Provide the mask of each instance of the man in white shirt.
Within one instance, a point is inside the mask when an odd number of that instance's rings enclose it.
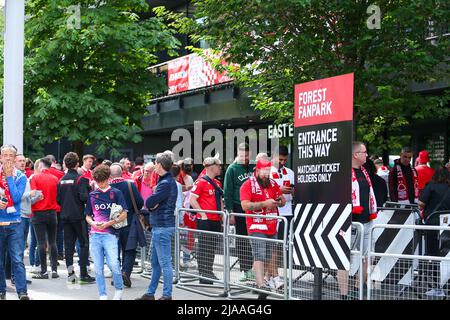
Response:
[[[280,146],[278,150],[274,154],[272,160],[271,174],[270,177],[277,182],[287,203],[282,207],[277,208],[280,216],[284,216],[287,220],[288,224],[287,234],[289,231],[289,224],[293,217],[292,203],[294,191],[294,172],[285,166],[287,162],[289,154],[288,149],[284,146]],[[268,280],[268,285],[278,290],[284,283],[278,276]],[[273,253],[273,260],[279,267],[281,264],[281,255],[280,257],[281,248],[277,248]],[[278,239],[284,239],[284,222],[280,221],[278,225]]]

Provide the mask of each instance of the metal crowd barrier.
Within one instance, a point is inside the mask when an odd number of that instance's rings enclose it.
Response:
[[[383,224],[373,225],[370,231],[370,246],[368,254],[368,259],[372,262],[368,267],[368,300],[437,300],[445,299],[449,294],[449,281],[442,275],[450,273],[450,257],[440,256],[432,256],[422,255],[414,244],[417,240],[421,243],[423,242],[422,235],[417,236],[418,230],[440,232],[444,231],[449,233],[450,227],[414,225]],[[399,246],[394,239],[390,242],[389,249],[384,252],[377,251],[377,245],[372,243],[378,228],[382,231],[388,230],[398,235],[402,232],[409,232],[413,245],[403,250]],[[379,263],[372,263],[375,261]]]
[[[288,299],[288,253],[289,249],[287,239],[287,219],[282,216],[273,216],[249,214],[237,213],[229,213],[229,219],[233,216],[258,218],[267,219],[277,219],[279,224],[282,220],[284,223],[284,236],[282,240],[277,239],[263,238],[233,234],[227,231],[226,235],[228,240],[227,244],[226,259],[225,258],[229,273],[227,287],[228,297],[232,299],[238,298],[242,298],[242,294],[247,293],[258,293],[283,299]],[[236,245],[234,254],[231,254],[230,242],[237,242],[236,239],[247,239],[253,242],[253,247],[260,246],[264,246],[264,250],[271,250],[270,260],[266,264],[269,270],[264,269],[265,272],[270,271],[272,275],[264,280],[265,284],[263,288],[258,288],[255,277],[243,279],[239,279],[241,275],[237,266],[238,261],[236,251],[239,250],[245,250],[245,248],[240,248]],[[250,252],[243,252],[253,257],[255,248]],[[254,270],[249,272],[254,276]],[[230,228],[229,222],[225,227]]]
[[[313,267],[294,265],[294,219],[290,224],[288,234],[286,218],[281,216],[271,217],[284,222],[284,238],[280,240],[238,235],[234,234],[230,220],[232,216],[249,216],[242,213],[233,213],[229,214],[225,211],[209,211],[181,208],[176,216],[176,230],[174,240],[174,274],[176,286],[186,290],[209,296],[236,299],[242,298],[251,299],[257,294],[263,294],[282,299],[314,299],[339,300],[347,293],[349,299],[365,299],[365,286],[363,274],[363,257],[364,224],[352,222],[352,242],[350,268],[349,272],[327,269],[323,269],[319,272]],[[450,256],[423,256],[424,245],[419,231],[433,231],[450,234],[450,227],[428,226],[414,225],[416,221],[416,206],[412,205],[406,208],[399,204],[390,204],[396,207],[382,207],[374,225],[370,228],[367,270],[367,299],[446,299],[449,293],[450,263]],[[254,276],[240,279],[238,250],[242,250],[238,244],[238,239],[258,240],[262,243],[274,245],[278,253],[274,261],[276,268],[273,277],[278,277],[279,282],[270,288],[257,288]],[[214,232],[194,229],[180,226],[180,213],[191,213],[204,212],[219,214],[223,223],[222,230]],[[148,278],[151,274],[151,233],[146,232],[148,245],[140,250],[140,256],[142,276]],[[204,261],[208,260],[212,268],[210,274],[199,274],[198,259]],[[359,234],[359,243],[355,243],[354,233]],[[181,247],[192,246],[187,254]],[[250,215],[257,218],[268,218],[264,215]],[[253,257],[253,252],[249,251],[245,253]],[[317,276],[322,277],[321,281],[315,281]],[[267,278],[266,284],[272,284]],[[348,285],[348,293],[344,286]]]
[[[200,230],[192,228],[181,227],[179,222],[181,212],[218,214],[225,227],[228,223],[228,216],[226,212],[222,211],[200,210],[180,208],[176,217],[175,250],[175,279],[177,287],[193,292],[213,297],[227,297],[228,269],[226,255],[227,246],[226,242],[227,236],[227,228],[223,227],[221,232]],[[190,232],[196,236],[195,258],[191,256],[191,264],[187,267],[183,267],[180,260],[184,258],[181,249],[181,241],[180,236],[184,233]],[[199,260],[201,265],[199,267]]]
[[[290,222],[289,235],[289,299],[304,300],[324,299],[325,300],[341,300],[341,291],[340,286],[348,286],[347,298],[358,300],[363,300],[363,272],[359,272],[363,269],[363,257],[362,252],[364,236],[364,227],[361,223],[355,222],[352,223],[352,234],[359,233],[359,242],[357,247],[351,248],[350,267],[350,271],[344,271],[329,269],[323,269],[321,274],[322,278],[320,285],[321,297],[315,297],[314,292],[318,283],[315,278],[317,275],[315,274],[316,268],[307,266],[294,265],[293,253],[294,239],[294,220]],[[352,243],[355,244],[352,238]]]
[[[152,240],[152,236],[151,231],[144,231],[147,243],[148,244],[144,247],[140,247],[140,250],[138,250],[136,259],[141,261],[140,262],[140,273],[142,277],[150,279],[151,277],[151,256]]]

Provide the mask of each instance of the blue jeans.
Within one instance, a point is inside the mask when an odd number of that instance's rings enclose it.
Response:
[[[98,233],[93,233],[90,237],[90,252],[94,262],[96,282],[100,296],[107,295],[104,274],[104,259],[106,255],[106,262],[113,275],[114,286],[116,290],[123,290],[123,282],[118,255],[118,240],[117,236],[107,233],[102,234]]]
[[[147,292],[148,295],[154,296],[161,276],[161,270],[163,274],[163,297],[167,298],[172,296],[173,275],[171,249],[171,242],[174,235],[175,229],[174,227],[152,227],[152,254],[151,258],[152,272],[152,277]]]
[[[13,224],[9,226],[0,226],[0,293],[6,293],[5,266],[5,254],[7,249],[11,258],[12,269],[14,274],[16,290],[17,294],[22,294],[27,293],[26,274],[25,267],[23,261],[24,242],[22,229],[19,226],[19,224]]]
[[[21,258],[23,262],[24,260],[24,252],[29,231],[30,225],[30,218],[27,218],[21,217],[21,222],[18,224],[17,228],[17,232],[23,235],[23,246],[24,250],[21,253]],[[6,254],[6,263],[5,268],[7,268],[5,271],[6,277],[7,279],[9,275],[11,279],[14,279],[14,272],[12,268],[11,260],[7,249]]]
[[[40,265],[40,261],[39,254],[37,251],[37,241],[33,225],[31,223],[30,227],[31,239],[30,243],[29,252],[30,265],[33,266],[38,266]]]

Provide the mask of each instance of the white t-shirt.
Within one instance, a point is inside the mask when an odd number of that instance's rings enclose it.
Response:
[[[287,186],[294,185],[294,179],[295,181],[294,173],[292,170],[286,167],[279,169],[273,166],[271,168],[271,174],[270,178],[276,181],[280,187],[284,185]],[[292,208],[292,204],[293,196],[290,194],[283,194],[286,200],[285,206],[278,208],[280,216],[293,216]]]

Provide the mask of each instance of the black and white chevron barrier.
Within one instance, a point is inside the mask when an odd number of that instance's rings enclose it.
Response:
[[[417,262],[409,260],[390,257],[376,257],[376,253],[409,254],[418,254],[418,243],[422,240],[414,237],[414,230],[410,229],[391,229],[375,228],[373,231],[372,243],[374,243],[373,251],[375,258],[373,262],[373,269],[371,273],[371,280],[393,284],[410,285],[413,278],[413,268]],[[415,225],[416,215],[413,209],[409,209],[397,207],[389,208],[386,207],[379,211],[378,217],[374,221],[374,225],[381,224]]]
[[[351,232],[350,233],[351,222],[350,218],[351,210],[351,204],[344,205],[338,204],[318,204],[306,203],[296,205],[294,213],[294,241],[293,260],[295,265],[323,268],[336,269],[344,269],[349,270],[350,262],[350,251],[349,247]]]

